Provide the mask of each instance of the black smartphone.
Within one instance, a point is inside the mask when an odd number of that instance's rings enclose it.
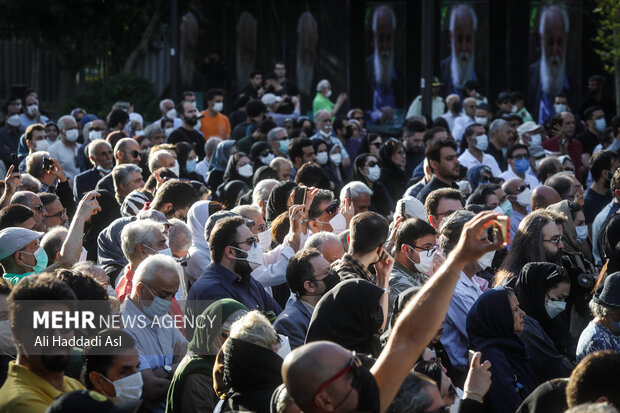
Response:
[[[400,214],[403,218],[404,220],[405,216],[405,203],[404,199],[402,200],[401,201],[400,210]]]
[[[50,170],[52,169],[54,165],[50,158],[46,158],[48,157],[44,158],[43,163],[44,170]]]
[[[19,165],[18,154],[16,153],[12,153],[11,156],[11,163],[13,166],[14,167],[13,170],[14,173],[18,173],[19,171]]]
[[[350,188],[347,188],[346,193],[348,199],[351,200],[352,200],[351,195],[351,193]]]
[[[294,201],[294,205],[305,205],[307,189],[299,187],[295,189]]]

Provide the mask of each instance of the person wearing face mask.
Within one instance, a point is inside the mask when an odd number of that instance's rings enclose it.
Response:
[[[94,336],[99,338],[101,345],[94,344],[85,348],[82,354],[82,370],[81,375],[87,390],[93,390],[115,401],[122,402],[137,401],[141,398],[143,385],[142,375],[137,369],[140,363],[135,341],[132,336],[122,330],[114,329],[100,331]],[[110,349],[104,345],[109,340],[114,340],[120,344],[111,355]]]
[[[180,142],[176,143],[177,161],[179,165],[179,178],[193,180],[204,184],[204,178],[196,172],[196,167],[198,158],[197,154],[192,145],[186,142]]]
[[[76,164],[76,160],[78,152],[78,146],[76,142],[79,136],[76,120],[71,115],[65,115],[60,118],[57,123],[60,131],[60,138],[54,144],[50,145],[48,151],[53,158],[58,160],[68,179],[71,181],[81,172]]]
[[[78,156],[77,161],[81,172],[94,167],[93,162],[87,157],[89,156],[88,147],[89,143],[96,140],[104,140],[106,136],[107,126],[105,120],[99,119],[94,115],[88,114],[82,118],[79,124],[82,127],[81,132],[84,143],[80,144],[78,148]]]
[[[143,382],[142,393],[144,407],[160,412],[165,409],[165,396],[176,368],[187,351],[187,342],[180,330],[173,325],[166,327],[163,320],[171,321],[169,314],[174,297],[179,287],[179,281],[182,275],[182,267],[171,257],[163,256],[158,254],[147,258],[141,262],[136,270],[134,278],[134,286],[131,293],[123,303],[120,310],[121,316],[127,319],[136,319],[146,320],[144,324],[129,324],[125,325],[125,331],[134,338],[138,349],[139,367]]]
[[[109,143],[104,140],[100,139],[91,141],[88,145],[89,160],[94,164],[93,168],[80,173],[75,177],[73,187],[74,199],[79,200],[87,192],[94,189],[99,181],[104,177],[111,172],[114,166],[113,150]]]
[[[216,300],[224,298],[232,298],[243,304],[250,310],[258,310],[270,313],[275,318],[282,310],[276,301],[267,293],[262,285],[251,276],[251,272],[263,264],[262,258],[263,250],[255,236],[246,225],[245,220],[241,217],[236,216],[219,219],[211,231],[208,242],[211,253],[212,262],[206,269],[204,273],[190,288],[188,300]],[[203,309],[188,306],[188,314],[200,314]]]
[[[510,215],[510,239],[513,240],[519,226],[524,217],[530,213],[531,197],[532,191],[522,178],[517,178],[508,179],[502,186],[502,190],[506,193],[506,197],[510,202],[512,206],[512,211]]]
[[[581,360],[588,355],[597,351],[608,350],[620,351],[620,272],[615,272],[607,276],[604,281],[602,287],[594,296],[588,305],[594,317],[594,318],[583,331],[580,336],[576,352],[577,361]]]
[[[317,233],[323,231],[332,232],[337,235],[344,231],[348,226],[346,217],[343,214],[337,200],[335,200],[333,194],[330,190],[320,189],[314,198],[308,212],[308,227],[311,233]]]
[[[50,145],[49,140],[48,142],[45,128],[43,124],[31,124],[26,130],[25,134],[24,134],[26,145],[28,148],[28,154],[30,155],[38,151],[47,151]],[[23,157],[20,162],[18,168],[20,173],[26,173],[26,157]]]
[[[394,257],[394,266],[389,278],[390,294],[389,292],[390,309],[394,307],[394,304],[399,294],[411,287],[418,286],[422,286],[429,278],[426,274],[432,270],[434,257],[437,250],[436,239],[437,232],[432,226],[423,220],[416,218],[411,218],[403,222],[397,230]]]
[[[344,92],[339,94],[335,104],[329,99],[332,94],[332,87],[330,81],[326,79],[323,79],[318,82],[316,89],[317,93],[313,101],[313,116],[316,118],[321,109],[328,113],[330,118],[336,115],[348,97]]]
[[[506,154],[509,169],[498,176],[506,181],[507,181],[513,178],[521,178],[529,188],[533,190],[540,185],[540,182],[530,168],[530,156],[529,151],[526,145],[516,144],[508,147]]]
[[[29,126],[34,123],[41,123],[45,124],[49,121],[48,117],[40,113],[39,106],[38,94],[33,91],[27,95],[24,100],[23,113],[20,114],[20,123],[23,129],[25,129]]]
[[[488,166],[491,170],[492,176],[499,176],[502,172],[494,157],[484,152],[488,149],[489,144],[488,137],[483,126],[479,124],[475,123],[466,128],[463,134],[463,138],[467,143],[467,148],[458,158],[460,164],[468,168],[468,170],[476,166]]]
[[[222,113],[224,106],[224,92],[220,89],[211,89],[206,92],[205,99],[207,105],[206,109],[201,112],[203,116],[200,121],[200,129],[206,141],[213,136],[217,136],[230,140],[231,130],[230,122],[227,116]]]
[[[185,101],[179,104],[178,111],[182,120],[182,124],[180,128],[174,130],[170,135],[167,142],[173,144],[180,142],[187,142],[193,146],[199,158],[205,157],[204,150],[204,145],[205,139],[201,132],[196,130],[196,127],[199,121],[199,116],[201,116],[194,105],[190,102]]]
[[[592,154],[594,147],[600,143],[602,137],[602,133],[607,126],[605,115],[603,108],[599,106],[593,106],[587,108],[584,112],[584,119],[587,124],[587,129],[576,138],[580,141],[583,148],[583,153]],[[610,150],[617,150],[617,144],[612,146]]]
[[[332,114],[327,110],[320,110],[315,113],[315,120],[317,129],[317,133],[315,135],[308,137],[312,140],[317,140],[322,141],[329,145],[337,145],[340,147],[340,151],[342,158],[342,167],[347,168],[351,165],[349,155],[342,141],[333,135]]]
[[[361,154],[355,159],[353,173],[353,178],[360,181],[368,186],[372,190],[371,203],[369,210],[377,212],[383,215],[387,215],[394,211],[395,207],[395,203],[392,199],[385,186],[380,180],[381,174],[381,168],[376,157],[369,154]]]
[[[291,258],[286,271],[287,282],[297,299],[288,301],[286,306],[274,323],[274,327],[278,333],[288,337],[292,350],[304,344],[310,321],[317,304],[322,297],[340,282],[338,274],[331,270],[329,263],[316,248],[305,248],[297,253]]]
[[[521,308],[526,314],[523,330],[519,335],[525,343],[530,364],[538,382],[542,382],[560,377],[567,377],[574,366],[575,353],[570,344],[570,335],[564,312],[571,287],[570,280],[563,267],[552,263],[530,262],[523,267],[517,279],[514,289]]]
[[[17,149],[17,145],[24,130],[26,129],[21,126],[20,117],[20,113],[22,109],[22,100],[16,97],[11,97],[7,102],[2,105],[3,125],[0,129],[0,141],[4,146],[15,147],[12,151],[14,153]],[[11,151],[8,151],[6,155],[10,155]],[[19,154],[24,154],[21,150]]]

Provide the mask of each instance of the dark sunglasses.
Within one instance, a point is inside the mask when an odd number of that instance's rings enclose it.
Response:
[[[518,193],[522,193],[526,189],[530,189],[530,185],[529,184],[525,184],[525,185],[520,186],[516,188],[517,192]]]
[[[125,153],[130,154],[133,158],[137,158],[141,157],[141,156],[140,152],[136,150],[131,150],[133,151],[125,151]]]
[[[326,212],[330,215],[333,215],[338,212],[339,204],[338,200],[334,200],[326,209],[322,211],[320,215],[321,215]]]
[[[371,143],[370,146],[375,146],[373,147],[380,148],[382,145],[382,143],[378,142],[374,142],[376,143]]]

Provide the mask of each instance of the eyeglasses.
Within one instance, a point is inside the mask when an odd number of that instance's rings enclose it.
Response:
[[[259,232],[263,232],[271,228],[271,226],[267,224],[262,224],[257,227],[259,231]]]
[[[544,242],[549,242],[557,245],[562,242],[563,238],[563,236],[561,235],[554,237],[551,239],[547,240],[543,239]]]
[[[34,206],[31,208],[34,209],[40,212],[41,212],[45,211],[45,207],[41,204]]]
[[[415,245],[411,245],[416,251],[420,256],[420,254],[425,252],[427,257],[431,257],[437,251],[438,247],[439,246],[435,245],[429,248],[421,247]]]
[[[516,188],[517,193],[522,193],[526,189],[530,189],[530,185],[529,184],[525,184],[525,185],[520,186]]]
[[[527,159],[528,161],[530,157],[529,154],[516,154],[518,155],[513,155],[512,158],[516,160]]]
[[[60,218],[64,216],[66,216],[67,212],[66,208],[63,208],[62,210],[54,214],[48,215],[46,215],[46,218]]]
[[[355,372],[361,363],[360,359],[356,356],[356,352],[352,350],[352,356],[346,366],[329,379],[320,385],[315,393],[313,399],[318,394],[324,390],[327,386],[335,381],[351,370]]]
[[[339,202],[336,200],[334,200],[326,209],[321,212],[319,216],[326,212],[330,215],[335,215],[333,214],[337,213],[339,206]]]
[[[451,211],[447,211],[443,213],[437,213],[436,215],[437,217],[444,216],[446,217],[454,213],[455,212],[457,211],[455,210],[449,210]]]
[[[250,245],[250,247],[252,247],[256,246],[257,242],[258,242],[256,237],[251,237],[247,239],[247,240],[239,242],[234,242],[233,245],[237,245],[246,244]]]
[[[135,150],[131,150],[133,151],[125,151],[123,152],[129,154],[134,158],[139,158],[141,156],[139,151]]]

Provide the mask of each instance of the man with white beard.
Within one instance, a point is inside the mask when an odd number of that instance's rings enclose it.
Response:
[[[563,92],[567,94],[569,106],[575,107],[578,97],[571,86],[575,84],[573,80],[568,78],[565,68],[567,39],[569,27],[569,19],[566,11],[556,4],[543,9],[540,17],[539,34],[541,46],[541,58],[529,67],[529,102],[533,103],[532,114],[537,118],[539,123],[546,123],[556,112],[554,105],[554,100],[557,95]]]
[[[394,67],[394,33],[396,26],[396,16],[390,6],[382,5],[375,9],[372,19],[373,40],[374,48],[373,55],[365,59],[365,85],[366,89],[365,100],[365,107],[369,108],[370,123],[385,123],[393,118],[393,109],[403,105],[402,85],[399,84],[400,76],[398,76]]]
[[[464,96],[464,84],[469,80],[476,80],[480,86],[486,82],[477,75],[474,68],[475,58],[475,44],[477,25],[477,17],[475,12],[469,5],[461,4],[452,8],[450,15],[450,24],[449,28],[451,47],[451,55],[442,60],[441,65],[441,75],[442,81],[447,87],[446,94],[456,93],[462,99],[468,96]]]
[[[314,63],[316,55],[316,46],[318,42],[318,27],[315,17],[309,12],[305,12],[300,15],[297,26],[298,41],[297,46],[296,71],[296,79],[299,90],[308,97],[313,91]]]

